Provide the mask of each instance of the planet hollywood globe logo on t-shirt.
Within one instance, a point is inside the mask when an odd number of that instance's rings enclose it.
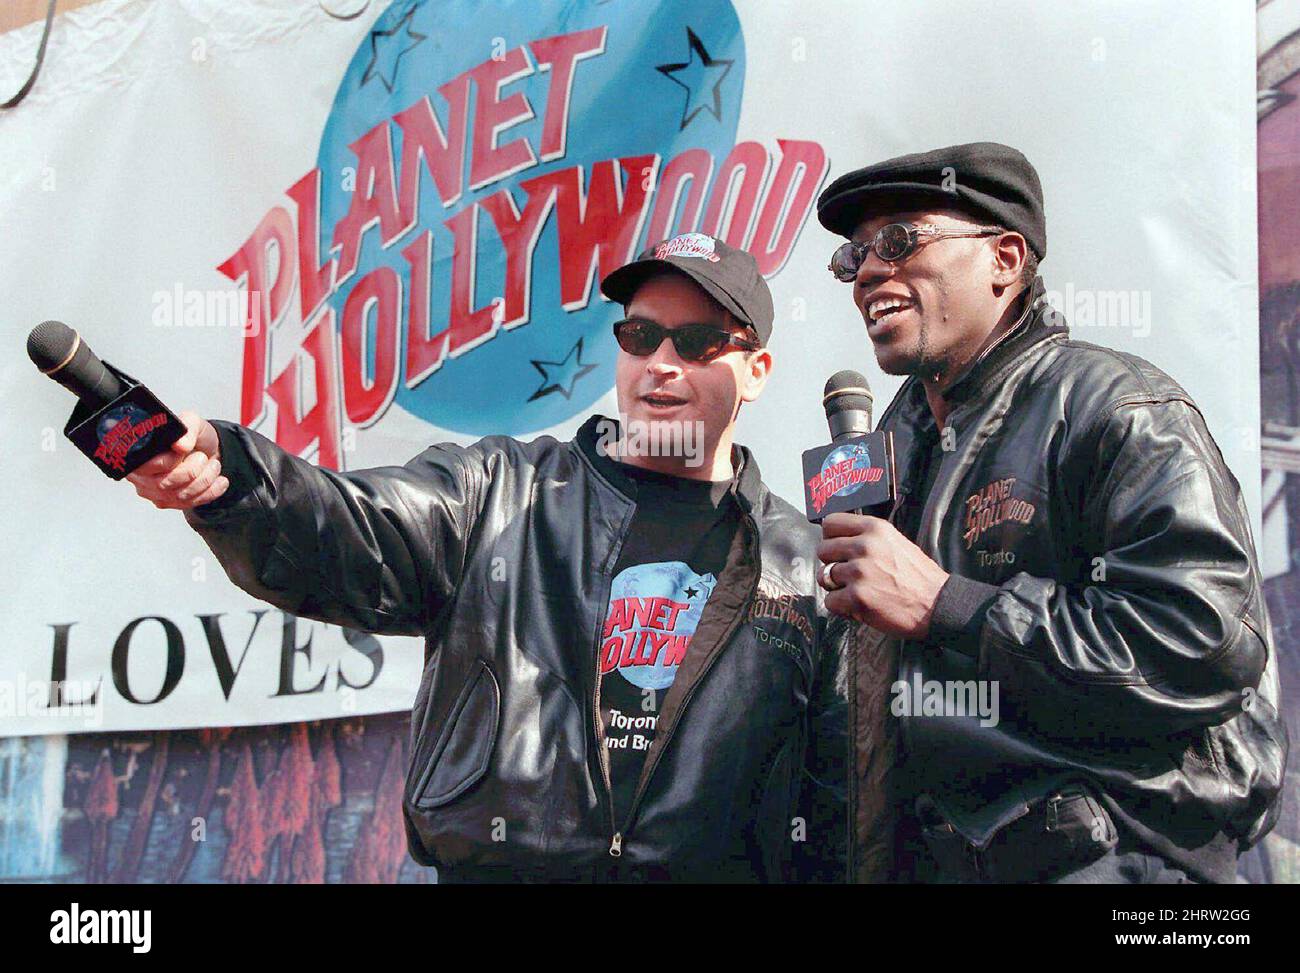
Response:
[[[661,690],[670,686],[687,651],[704,609],[717,583],[713,573],[700,574],[681,561],[637,564],[626,568],[614,579],[601,642],[599,667],[601,676],[616,671],[632,684],[643,689]]]
[[[341,430],[371,427],[395,406],[440,428],[464,434],[525,434],[554,426],[587,410],[613,386],[617,351],[610,326],[622,311],[599,295],[598,281],[648,247],[675,237],[674,256],[713,259],[711,235],[751,253],[768,278],[781,269],[809,216],[829,162],[819,143],[789,138],[735,142],[747,72],[745,39],[730,0],[592,4],[517,3],[485,6],[476,0],[396,0],[378,17],[345,69],[323,131],[315,167],[291,185],[236,252],[217,268],[252,295],[243,342],[241,419],[299,455],[317,448],[321,466],[342,466]]]

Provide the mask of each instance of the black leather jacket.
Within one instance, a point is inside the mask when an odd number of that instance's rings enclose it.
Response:
[[[1287,750],[1286,728],[1279,718],[1277,665],[1248,518],[1238,487],[1191,398],[1174,380],[1141,358],[1071,339],[1062,317],[1042,300],[1041,278],[1018,325],[949,390],[948,433],[937,431],[919,381],[908,379],[880,421],[895,434],[902,495],[891,520],[918,524],[914,541],[955,577],[941,593],[927,643],[895,642],[901,682],[991,680],[999,687],[999,723],[981,727],[979,717],[904,715],[899,722],[906,800],[924,795],[956,829],[978,846],[1063,782],[1084,782],[1098,791],[1110,812],[1149,846],[1203,880],[1232,882],[1237,853],[1273,826]],[[936,441],[939,466],[927,495],[918,496],[922,458]],[[903,517],[908,504],[919,504],[919,517]]]
[[[488,437],[471,446],[433,445],[403,466],[340,473],[316,468],[242,426],[218,421],[223,469],[233,482],[225,497],[186,515],[238,587],[288,612],[370,632],[426,636],[426,664],[412,713],[411,760],[403,799],[409,846],[415,860],[439,866],[443,880],[518,879],[830,880],[847,877],[847,625],[824,614],[812,570],[817,533],[800,513],[765,488],[749,451],[735,448],[740,470],[732,493],[743,523],[664,706],[630,815],[615,821],[596,719],[597,646],[618,554],[634,511],[635,483],[595,449],[597,421],[593,416],[573,442]]]

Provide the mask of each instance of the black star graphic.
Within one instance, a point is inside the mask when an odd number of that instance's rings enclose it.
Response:
[[[398,64],[402,56],[428,36],[411,30],[411,21],[416,11],[416,7],[411,7],[403,17],[391,29],[384,31],[372,31],[370,35],[372,58],[363,75],[360,85],[364,86],[376,75],[391,94],[395,82]],[[405,37],[411,40],[402,48],[398,34],[405,27]],[[384,38],[382,56],[387,64],[380,65],[381,54],[379,38]]]
[[[543,377],[542,385],[528,398],[529,402],[558,391],[567,399],[571,397],[572,392],[577,380],[597,367],[597,363],[584,363],[581,358],[583,342],[580,337],[562,361],[531,360],[531,364],[536,368]]]
[[[686,101],[679,130],[684,129],[701,110],[708,109],[717,120],[721,122],[721,85],[731,68],[733,61],[729,59],[712,59],[693,30],[687,26],[688,48],[688,61],[683,63],[658,65],[655,69],[686,90]],[[704,98],[709,76],[717,77],[711,86],[712,106]],[[685,80],[673,76],[680,72]]]
[[[692,586],[684,589],[685,594],[687,595],[688,599],[693,598],[699,593],[698,589]]]

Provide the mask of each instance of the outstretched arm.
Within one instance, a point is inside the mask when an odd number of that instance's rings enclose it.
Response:
[[[294,614],[376,633],[417,635],[425,632],[459,582],[466,554],[466,543],[481,499],[482,457],[474,447],[432,446],[404,465],[341,473],[316,467],[243,426],[221,421],[211,423],[191,413],[182,414],[191,431],[174,446],[172,456],[156,457],[130,477],[139,494],[163,509],[179,509],[213,551],[231,579],[246,592]]]

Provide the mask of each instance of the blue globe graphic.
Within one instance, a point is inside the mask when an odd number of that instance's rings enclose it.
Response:
[[[375,267],[390,266],[402,281],[398,385],[393,404],[436,426],[465,434],[523,434],[553,426],[587,410],[613,387],[617,349],[610,330],[623,309],[599,297],[599,270],[594,270],[587,306],[565,311],[560,297],[558,219],[553,205],[533,251],[528,323],[502,330],[444,364],[410,389],[404,375],[411,268],[401,251],[428,229],[433,236],[429,330],[435,335],[448,324],[454,237],[445,222],[473,203],[506,188],[521,213],[529,198],[519,183],[557,170],[581,166],[587,192],[594,163],[641,155],[658,155],[660,167],[685,149],[704,149],[714,158],[714,173],[735,142],[745,71],[744,43],[739,21],[729,0],[702,0],[693,4],[512,2],[485,7],[479,0],[398,2],[380,16],[346,68],[322,135],[317,161],[321,174],[321,253],[329,251],[333,230],[363,186],[349,187],[342,175],[359,162],[350,144],[426,95],[445,132],[450,109],[438,88],[494,55],[539,39],[605,26],[605,51],[575,63],[564,154],[473,190],[469,177],[475,92],[469,103],[462,196],[445,207],[427,168],[422,165],[416,225],[384,249],[378,226],[365,231],[356,272],[329,299],[339,323],[349,290]],[[473,308],[483,307],[505,291],[506,251],[487,212],[478,212]],[[501,99],[523,92],[535,117],[500,131],[498,145],[525,137],[538,156],[552,72],[536,70],[501,87]],[[728,72],[713,72],[707,89],[691,92],[657,69],[667,62],[700,63],[689,38],[696,37],[712,61],[730,60]],[[374,375],[376,327],[366,327],[365,370]],[[390,124],[395,171],[402,156],[402,130]],[[636,240],[632,256],[654,241]],[[645,234],[652,197],[638,233]]]

